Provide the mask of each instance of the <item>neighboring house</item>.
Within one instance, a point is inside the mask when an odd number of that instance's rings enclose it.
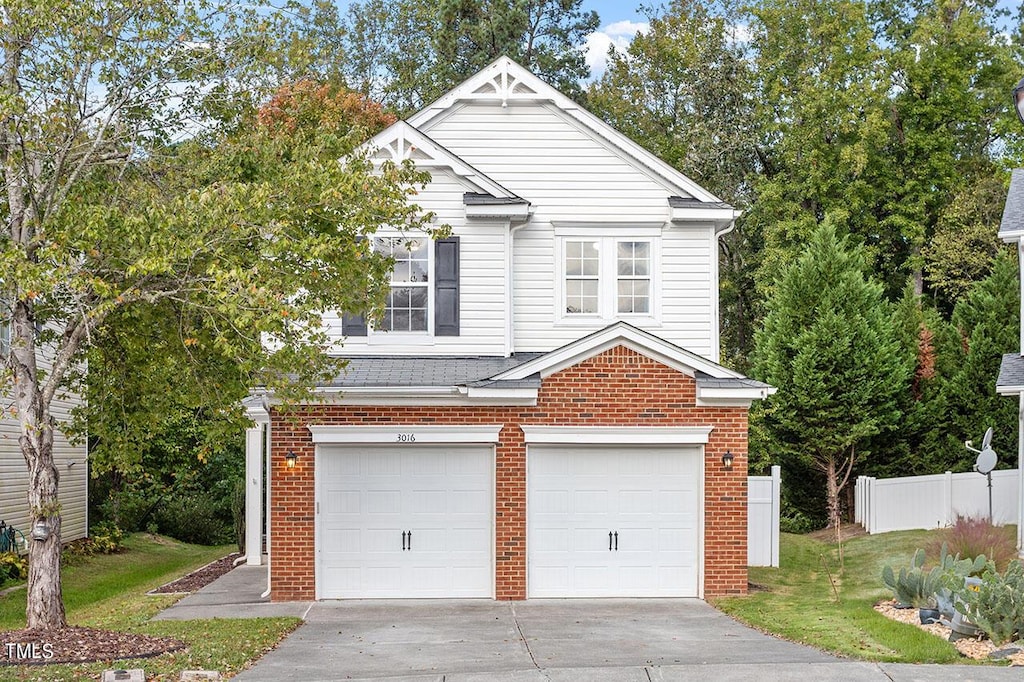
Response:
[[[775,390],[718,364],[718,238],[731,229],[738,212],[510,60],[503,57],[409,119],[392,125],[368,143],[380,160],[412,159],[433,178],[416,202],[452,228],[452,237],[434,242],[418,238],[408,247],[382,228],[373,244],[395,258],[392,292],[380,328],[348,316],[331,319],[342,354],[350,360],[347,371],[320,388],[325,402],[282,413],[271,396],[249,406],[257,422],[269,425],[269,546],[271,599],[466,597],[521,599],[533,597],[648,596],[697,597],[747,592],[747,417],[750,404]],[[251,548],[259,546],[261,426],[247,437]]]
[[[1021,352],[1009,353],[1003,356],[996,388],[998,394],[1018,397],[1020,414],[1018,440],[1018,497],[1017,547],[1020,555],[1024,559],[1024,280],[1021,284],[1022,323],[1021,328]],[[1023,274],[1024,272],[1024,212],[1024,169],[1012,170],[1011,181],[999,230],[999,237],[1003,242],[1016,245]]]
[[[28,500],[29,472],[19,444],[20,423],[9,411],[12,402],[8,399],[4,403],[4,414],[0,421],[0,520],[7,526],[12,526],[28,539],[30,530]],[[59,428],[54,435],[54,462],[59,474],[59,497],[62,517],[61,538],[64,542],[86,537],[88,529],[88,480],[87,447],[84,442],[76,445],[71,445]],[[68,421],[72,409],[81,404],[82,397],[69,394],[58,394],[51,404],[52,415],[59,423]],[[6,354],[11,342],[10,326],[6,323],[0,323],[0,353]],[[51,359],[44,350],[39,353],[39,370],[49,370]]]

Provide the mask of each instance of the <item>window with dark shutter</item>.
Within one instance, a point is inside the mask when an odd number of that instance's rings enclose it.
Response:
[[[459,307],[459,240],[458,236],[435,241],[435,336],[458,336],[460,332]]]

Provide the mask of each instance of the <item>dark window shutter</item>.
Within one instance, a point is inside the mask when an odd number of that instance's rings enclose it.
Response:
[[[459,237],[452,237],[435,241],[435,327],[434,332],[435,336],[460,336],[459,307]]]
[[[368,336],[366,320],[364,315],[346,314],[342,315],[342,333],[346,336]],[[356,243],[364,242],[367,238],[361,235],[356,237]]]
[[[361,315],[352,315],[346,314],[342,316],[342,333],[346,336],[367,336],[367,326],[365,316]]]

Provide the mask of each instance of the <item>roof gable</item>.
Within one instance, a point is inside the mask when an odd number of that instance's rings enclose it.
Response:
[[[405,121],[399,121],[380,132],[362,146],[369,151],[372,159],[379,162],[388,161],[399,163],[408,159],[414,161],[418,169],[447,169],[467,186],[468,194],[488,196],[506,203],[526,204],[526,201],[471,165],[431,138]]]
[[[537,373],[543,378],[618,346],[624,346],[689,376],[697,377],[698,373],[718,379],[743,379],[742,375],[673,344],[625,322],[620,321],[592,334],[494,376],[494,380],[509,380],[522,379]]]
[[[459,104],[466,102],[490,102],[506,107],[509,103],[524,102],[546,103],[554,106],[588,134],[598,138],[621,155],[641,171],[653,176],[673,189],[674,193],[694,198],[702,202],[721,203],[717,197],[607,124],[506,56],[502,56],[455,88],[408,119],[410,125],[425,130]]]

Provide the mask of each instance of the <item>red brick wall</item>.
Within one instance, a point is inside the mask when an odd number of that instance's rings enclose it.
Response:
[[[496,450],[496,595],[498,599],[523,599],[526,595],[526,449],[519,424],[619,426],[715,426],[705,451],[704,595],[745,594],[747,587],[746,485],[747,412],[745,408],[695,407],[695,380],[621,345],[544,379],[535,407],[458,407],[312,406],[272,413],[271,583],[273,600],[305,600],[314,599],[314,449],[307,426],[314,424],[504,424]],[[720,456],[728,449],[736,456],[732,470],[724,470]],[[299,456],[295,468],[285,469],[284,456],[291,449]]]

